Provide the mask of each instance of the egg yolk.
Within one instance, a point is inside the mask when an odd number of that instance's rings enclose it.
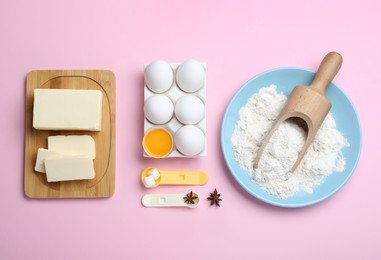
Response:
[[[160,158],[165,156],[169,154],[172,149],[173,145],[173,142],[171,134],[166,130],[161,128],[156,128],[146,133],[143,140],[143,146],[146,152],[151,156]]]

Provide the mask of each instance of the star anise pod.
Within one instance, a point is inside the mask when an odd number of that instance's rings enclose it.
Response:
[[[220,199],[221,194],[218,193],[216,189],[214,189],[214,192],[210,193],[210,196],[206,199],[210,200],[211,204],[209,205],[214,205],[214,204],[219,207],[220,207],[220,201],[222,201],[221,197]]]
[[[191,191],[190,193],[186,194],[187,195],[183,198],[185,203],[190,204],[195,204],[195,200],[199,197],[196,195]]]

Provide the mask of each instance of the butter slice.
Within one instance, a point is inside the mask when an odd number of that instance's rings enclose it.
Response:
[[[86,156],[92,159],[95,159],[96,155],[95,140],[89,135],[67,135],[69,136],[61,135],[55,136],[48,136],[48,149],[49,151],[65,155],[81,155]]]
[[[47,179],[48,182],[68,181],[75,180],[92,179],[95,177],[95,173],[92,159],[88,157],[84,156],[50,156],[45,159],[45,164]]]
[[[36,88],[34,92],[33,123],[33,128],[41,130],[84,130],[99,131],[101,130],[102,108],[102,92],[98,90],[66,89],[46,89]]]
[[[35,167],[35,171],[38,172],[44,173],[46,172],[45,167],[45,163],[44,165],[45,158],[53,155],[57,155],[56,153],[52,152],[47,149],[43,148],[39,148],[37,153],[37,157]]]

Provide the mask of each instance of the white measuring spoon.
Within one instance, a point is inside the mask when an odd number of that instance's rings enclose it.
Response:
[[[185,197],[190,193],[178,194],[148,194],[143,196],[142,199],[142,204],[146,207],[182,207],[195,208],[198,206],[199,202],[199,196],[194,192],[192,192],[192,195],[197,197],[198,198],[194,199],[194,204],[189,203],[186,203],[184,197]]]

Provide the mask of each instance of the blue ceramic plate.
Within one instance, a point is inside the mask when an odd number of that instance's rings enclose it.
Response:
[[[253,182],[247,172],[240,167],[234,156],[233,146],[230,140],[232,136],[235,125],[239,118],[239,111],[253,94],[257,93],[260,88],[275,84],[279,93],[281,92],[288,96],[296,85],[303,85],[308,86],[312,82],[315,72],[298,68],[280,68],[264,72],[254,77],[238,90],[227,107],[223,120],[221,132],[221,141],[223,154],[226,162],[232,174],[238,183],[250,194],[263,201],[273,205],[292,208],[302,207],[312,205],[320,202],[331,196],[336,192],[345,184],[352,174],[357,164],[359,158],[361,147],[361,131],[359,119],[352,103],[343,91],[333,82],[328,87],[326,94],[332,104],[331,112],[336,122],[338,130],[348,139],[351,146],[342,150],[347,162],[345,171],[340,173],[334,173],[325,179],[324,183],[314,188],[313,194],[308,194],[301,191],[297,193],[292,197],[285,199],[281,199],[269,194],[258,185]]]

